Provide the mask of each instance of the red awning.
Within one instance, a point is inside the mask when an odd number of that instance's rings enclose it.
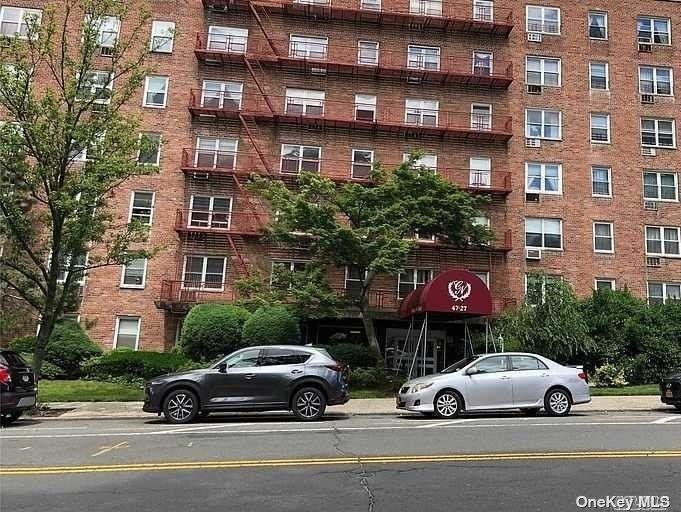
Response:
[[[485,283],[476,275],[465,270],[454,269],[443,272],[424,285],[418,287],[402,300],[399,310],[399,316],[403,318],[424,313],[441,313],[464,317],[486,316],[492,314],[492,300],[490,292]]]

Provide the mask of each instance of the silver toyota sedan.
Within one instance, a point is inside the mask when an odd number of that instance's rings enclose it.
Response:
[[[592,399],[583,369],[563,366],[547,358],[534,354],[509,352],[472,356],[462,360],[435,374],[408,381],[401,387],[397,396],[397,408],[443,418],[453,418],[463,411],[474,411],[512,409],[517,408],[527,415],[534,415],[544,408],[549,415],[564,416],[570,412],[572,405],[587,403]]]

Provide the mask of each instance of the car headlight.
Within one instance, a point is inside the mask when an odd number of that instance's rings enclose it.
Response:
[[[162,380],[153,380],[147,383],[147,387],[151,387],[160,385],[164,383],[166,381]]]
[[[419,392],[432,386],[434,384],[431,382],[427,383],[421,383],[417,384],[412,387],[411,392],[414,393]]]

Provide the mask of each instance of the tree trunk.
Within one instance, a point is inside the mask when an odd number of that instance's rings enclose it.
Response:
[[[36,380],[39,380],[41,375],[41,370],[46,350],[46,346],[49,340],[55,325],[54,316],[52,315],[46,315],[41,318],[40,325],[34,348],[33,359],[33,369],[35,374]]]
[[[360,308],[365,333],[370,347],[375,354],[379,362],[379,366],[383,366],[383,356],[377,336],[373,317],[365,306],[363,304]]]

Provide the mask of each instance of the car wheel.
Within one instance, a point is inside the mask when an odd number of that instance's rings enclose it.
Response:
[[[178,389],[170,392],[166,397],[164,401],[163,408],[164,416],[170,423],[179,424],[189,423],[195,418],[199,411],[199,406],[198,399],[192,391],[185,389]]]
[[[326,406],[326,399],[324,395],[319,389],[311,387],[307,387],[299,390],[294,394],[291,404],[294,415],[299,419],[305,421],[314,421],[319,419],[323,416]]]
[[[437,394],[434,400],[435,415],[439,418],[453,418],[458,416],[462,408],[462,400],[457,392],[449,390],[445,390]]]
[[[549,390],[545,397],[545,410],[552,416],[566,416],[569,414],[571,407],[571,402],[569,394],[565,390],[558,388]]]
[[[15,421],[23,414],[23,411],[10,411],[12,412],[4,413],[0,418],[0,425],[5,426],[12,424]]]
[[[537,415],[540,410],[540,408],[520,408],[521,412],[526,416],[533,416]]]

